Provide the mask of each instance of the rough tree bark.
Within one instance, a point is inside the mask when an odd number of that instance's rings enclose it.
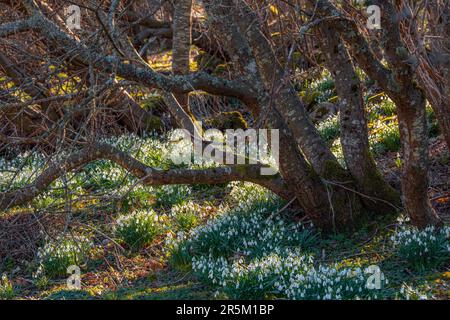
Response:
[[[172,60],[172,70],[175,75],[187,75],[190,71],[190,51],[192,39],[192,18],[191,14],[192,10],[192,0],[176,0],[174,4],[173,31]],[[175,97],[186,112],[191,115],[189,104],[189,94],[177,94]]]
[[[4,210],[9,208],[27,203],[40,194],[54,181],[68,172],[80,168],[93,161],[103,159],[112,161],[125,169],[134,176],[140,179],[142,184],[151,185],[184,184],[221,184],[233,181],[247,181],[262,185],[282,197],[286,197],[286,187],[284,181],[277,175],[266,177],[261,177],[260,173],[261,165],[240,165],[208,169],[191,170],[185,169],[162,170],[149,167],[135,159],[128,154],[106,144],[93,143],[87,146],[83,149],[68,156],[64,161],[51,164],[38,176],[34,182],[29,185],[17,190],[6,192],[0,192],[0,210]]]
[[[394,102],[397,108],[402,146],[402,193],[404,206],[413,223],[420,227],[439,224],[440,220],[430,203],[428,197],[428,145],[427,122],[425,108],[425,100],[422,90],[415,84],[415,74],[408,62],[410,57],[408,51],[401,41],[399,31],[399,14],[388,1],[374,2],[382,8],[384,19],[382,33],[385,55],[391,69],[387,69],[374,55],[367,42],[359,32],[356,24],[342,15],[336,7],[327,0],[318,0],[316,10],[323,16],[336,16],[341,18],[333,20],[333,25],[351,49],[353,55],[360,66],[369,76],[377,82]]]
[[[439,224],[440,220],[430,203],[428,196],[428,135],[426,111],[426,101],[423,92],[415,83],[416,76],[410,64],[406,63],[411,56],[400,38],[399,24],[401,15],[390,2],[375,1],[384,11],[386,27],[382,30],[383,44],[386,58],[392,70],[392,86],[397,95],[396,102],[402,146],[403,160],[403,168],[402,186],[405,208],[410,216],[413,223],[420,227]]]

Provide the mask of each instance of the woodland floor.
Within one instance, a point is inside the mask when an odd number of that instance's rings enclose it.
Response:
[[[166,248],[168,234],[174,235],[181,230],[187,233],[192,229],[199,228],[217,215],[223,215],[240,205],[240,201],[246,200],[261,192],[248,186],[233,185],[209,187],[203,186],[192,186],[189,191],[176,187],[169,189],[138,190],[115,198],[112,189],[121,183],[117,177],[124,173],[114,173],[116,169],[98,162],[93,167],[92,175],[99,172],[95,168],[108,172],[105,176],[99,175],[93,184],[111,181],[111,185],[92,196],[92,190],[96,190],[95,185],[87,186],[77,194],[77,200],[72,202],[68,214],[67,203],[63,201],[49,201],[55,194],[39,199],[26,208],[19,208],[0,214],[0,273],[6,275],[0,287],[0,298],[31,299],[207,299],[231,297],[207,281],[202,281],[190,268],[171,259]],[[415,270],[397,256],[388,239],[398,227],[397,221],[379,219],[360,231],[350,234],[319,237],[310,250],[318,262],[354,268],[375,264],[380,266],[389,284],[378,297],[389,299],[421,298],[434,299],[450,299],[450,262],[447,255],[444,263],[437,267]],[[35,274],[39,264],[37,253],[48,241],[62,233],[81,234],[92,239],[94,244],[88,258],[82,261],[82,290],[66,290],[66,276],[53,277]],[[118,216],[136,210],[154,210],[168,220],[168,227],[150,242],[136,250],[131,250],[118,239],[113,231]],[[433,205],[445,222],[450,224],[450,188],[448,178],[450,174],[449,155],[440,136],[433,136],[431,140],[430,154],[431,162],[429,196]],[[377,153],[376,158],[383,174],[394,186],[398,186],[400,173],[398,150],[384,150]],[[197,204],[196,219],[189,215],[181,228],[176,217],[170,216],[174,206],[182,209],[193,204]],[[161,161],[159,152],[150,159],[145,158],[146,162]],[[287,209],[283,214],[288,219],[293,213]],[[54,191],[64,200],[63,196],[56,186]],[[238,188],[238,196],[233,196],[234,188]]]

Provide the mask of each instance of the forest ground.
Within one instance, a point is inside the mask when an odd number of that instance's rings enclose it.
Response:
[[[375,294],[363,291],[360,295],[349,293],[362,284],[334,277],[331,286],[342,287],[345,293],[340,296],[340,289],[332,292],[341,298],[416,299],[450,299],[449,235],[444,235],[444,248],[430,249],[434,254],[429,263],[416,255],[429,244],[436,245],[428,233],[416,247],[402,237],[414,237],[414,230],[407,223],[392,219],[381,218],[354,233],[330,235],[321,235],[307,220],[269,192],[249,183],[234,183],[218,186],[202,186],[132,187],[136,183],[126,172],[105,161],[96,161],[84,169],[54,183],[50,189],[26,207],[14,208],[0,215],[0,272],[3,276],[0,285],[0,298],[37,299],[201,299],[224,298],[302,298],[301,294],[289,293],[282,283],[278,290],[273,284],[282,276],[266,265],[259,265],[261,257],[275,257],[273,262],[292,272],[284,263],[284,251],[296,250],[295,259],[314,258],[305,275],[314,268],[314,278],[305,298],[326,298],[326,288],[315,280],[341,270],[364,269],[371,265],[379,266],[388,282]],[[369,116],[372,148],[382,173],[391,184],[398,187],[400,171],[399,140],[395,114],[388,102],[370,108]],[[431,163],[429,196],[433,205],[448,226],[450,222],[449,154],[430,113],[430,149]],[[109,142],[120,148],[131,150],[135,157],[148,164],[162,168],[174,166],[167,159],[167,142],[164,137],[139,138],[131,135],[109,138]],[[25,154],[15,158],[1,160],[1,182],[3,186],[11,185],[11,172],[21,166],[22,172],[12,184],[17,188],[31,180],[44,159],[38,155]],[[319,125],[319,129],[339,158],[340,152],[338,119],[333,117]],[[81,267],[82,290],[68,290],[66,268],[74,262]],[[249,229],[253,218],[261,224],[260,230]],[[194,267],[192,258],[203,261],[206,268]],[[233,278],[243,285],[238,289],[230,285]],[[319,274],[324,265],[332,269]],[[263,237],[271,232],[272,241]],[[293,238],[285,236],[295,229]],[[232,274],[241,267],[241,275]],[[260,274],[251,274],[256,268]]]

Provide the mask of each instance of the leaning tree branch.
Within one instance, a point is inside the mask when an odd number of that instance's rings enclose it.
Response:
[[[81,168],[91,162],[97,160],[110,160],[123,168],[140,180],[143,184],[155,186],[177,184],[220,184],[235,181],[244,181],[256,183],[265,187],[282,197],[288,198],[291,194],[288,194],[286,185],[283,180],[279,175],[267,176],[260,176],[262,165],[238,165],[195,170],[187,169],[177,169],[163,170],[150,167],[137,160],[128,154],[106,144],[93,143],[81,150],[72,154],[63,161],[49,165],[47,169],[38,176],[34,182],[20,189],[12,191],[0,193],[0,210],[4,210],[11,207],[25,204],[30,201],[43,192],[49,187],[51,183],[68,172]]]
[[[37,17],[33,16],[31,18],[23,20],[20,20],[8,23],[2,24],[0,26],[0,37],[5,37],[11,35],[29,30],[34,27],[36,22],[36,18]]]

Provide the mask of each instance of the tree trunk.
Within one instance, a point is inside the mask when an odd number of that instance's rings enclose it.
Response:
[[[408,51],[401,40],[399,31],[400,15],[394,6],[387,2],[376,1],[383,9],[386,16],[385,27],[382,32],[384,50],[386,58],[392,70],[392,77],[389,85],[392,98],[396,104],[401,138],[403,161],[402,188],[405,207],[413,223],[419,227],[423,228],[428,225],[440,224],[440,220],[430,203],[428,196],[428,135],[426,111],[426,101],[423,93],[414,82],[414,71],[408,63],[410,56]]]
[[[428,140],[423,137],[427,137],[427,119],[425,109],[425,100],[420,90],[412,85],[405,92],[403,103],[397,103],[400,132],[402,144],[403,165],[402,182],[403,197],[406,210],[410,217],[412,222],[417,226],[423,228],[429,225],[435,225],[440,223],[440,220],[436,213],[431,206],[428,196]]]
[[[375,56],[364,37],[360,33],[357,26],[353,21],[346,19],[333,20],[333,25],[351,49],[352,54],[370,78],[376,81],[396,104],[402,145],[403,164],[402,183],[403,203],[413,223],[420,227],[437,224],[441,221],[431,206],[427,196],[428,182],[428,145],[424,93],[414,84],[415,74],[408,62],[411,58],[400,37],[399,27],[400,15],[388,1],[374,1],[374,5],[379,5],[382,9],[384,19],[381,33],[383,49],[390,68],[386,68]],[[343,15],[329,0],[320,0],[316,6],[320,16]],[[311,0],[311,4],[317,4]]]
[[[174,6],[173,29],[172,65],[172,70],[175,75],[187,75],[190,71],[190,50],[192,39],[192,19],[191,15],[192,7],[192,0],[176,0]],[[177,94],[175,96],[179,103],[188,114],[192,116],[189,106],[189,98],[188,94]]]
[[[324,183],[316,169],[333,177],[331,182],[340,181],[347,181],[349,177],[345,170],[341,167],[308,118],[300,101],[296,96],[289,83],[283,84],[275,94],[275,98],[270,98],[274,92],[270,90],[272,82],[279,83],[280,70],[276,66],[276,60],[274,56],[264,54],[266,39],[248,36],[248,42],[241,30],[250,24],[243,23],[244,17],[236,17],[237,13],[233,14],[244,26],[238,26],[238,22],[228,18],[233,5],[230,1],[223,0],[210,3],[206,6],[209,15],[209,19],[221,34],[227,34],[226,38],[229,42],[226,47],[235,63],[240,65],[247,82],[253,85],[255,96],[259,97],[259,113],[255,114],[255,118],[264,116],[264,109],[267,113],[268,121],[272,128],[278,128],[280,132],[280,173],[292,190],[304,211],[316,225],[325,231],[341,231],[351,229],[360,218],[361,208],[359,200],[355,193],[347,191],[334,185]],[[297,143],[302,147],[305,146],[308,152],[303,150],[311,164],[308,164],[301,153]]]
[[[450,153],[450,6],[449,2],[440,5],[436,0],[436,3],[431,2],[429,5],[430,17],[430,27],[435,37],[431,39],[431,52],[430,57],[433,62],[434,71],[442,77],[443,81],[434,81],[435,86],[438,90],[437,93],[428,86],[424,84],[424,79],[422,79],[422,87],[425,88],[427,97],[434,111],[441,130],[446,142],[449,151]]]
[[[372,156],[369,145],[367,123],[360,81],[347,50],[341,41],[340,37],[329,24],[324,24],[320,29],[321,45],[326,57],[326,64],[333,76],[337,92],[340,98],[340,128],[341,134],[340,139],[347,167],[355,181],[359,191],[364,195],[362,199],[364,204],[372,211],[381,214],[394,213],[401,205],[400,194],[387,183],[381,175]]]

